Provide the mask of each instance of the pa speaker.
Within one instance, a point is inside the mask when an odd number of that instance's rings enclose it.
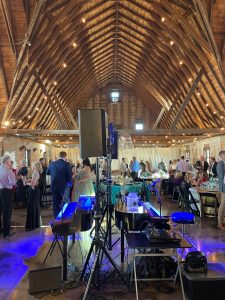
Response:
[[[62,268],[63,267],[59,266],[57,267],[38,269],[29,271],[29,290],[28,290],[30,294],[33,294],[45,291],[52,291],[61,289],[61,284]]]
[[[83,109],[78,111],[78,115],[80,135],[79,137],[80,141],[80,152],[82,158],[89,157],[107,157],[107,145],[108,123],[107,113],[103,110],[97,109]]]

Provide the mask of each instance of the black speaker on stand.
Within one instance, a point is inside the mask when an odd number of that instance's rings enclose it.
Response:
[[[80,152],[82,158],[91,157],[107,157],[107,148],[108,126],[108,120],[107,115],[105,111],[100,109],[83,109],[78,111],[78,115],[80,135],[79,137],[80,143]]]
[[[79,110],[78,113],[79,121],[80,137],[81,157],[96,157],[96,199],[94,219],[95,219],[95,235],[88,253],[87,258],[82,271],[80,279],[83,280],[90,259],[93,252],[95,253],[95,257],[83,299],[84,300],[86,299],[88,294],[91,283],[93,282],[96,288],[100,288],[101,282],[100,277],[101,263],[103,255],[107,257],[114,269],[121,278],[126,285],[126,280],[109,254],[106,249],[104,241],[100,237],[99,233],[100,227],[100,222],[101,216],[99,198],[99,157],[107,157],[107,134],[108,128],[107,116],[104,110]]]

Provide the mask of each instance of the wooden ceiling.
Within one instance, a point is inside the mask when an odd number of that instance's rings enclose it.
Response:
[[[142,105],[143,115],[149,114],[151,119],[145,128],[185,129],[198,128],[224,128],[225,91],[224,82],[225,50],[225,1],[221,0],[107,0],[0,0],[1,5],[0,16],[0,109],[2,116],[2,127],[32,130],[77,129],[77,110],[88,105],[104,89],[129,90]],[[128,118],[122,124],[131,124],[125,129],[132,129],[132,125],[129,121],[129,113],[125,111],[121,114],[121,105],[114,108],[114,117],[118,114],[123,118]],[[122,95],[119,102],[123,102]]]

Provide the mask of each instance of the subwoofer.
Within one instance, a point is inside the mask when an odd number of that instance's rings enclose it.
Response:
[[[107,146],[108,124],[108,120],[106,112],[104,110],[96,109],[83,109],[78,111],[79,128],[80,132],[79,141],[80,139],[80,152],[82,158],[89,157],[107,157]]]

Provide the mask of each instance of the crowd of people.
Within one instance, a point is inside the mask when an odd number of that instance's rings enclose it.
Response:
[[[167,166],[163,158],[158,164],[157,169],[151,169],[148,161],[141,160],[139,163],[134,156],[129,165],[123,157],[120,166],[120,171],[121,175],[125,176],[129,175],[136,181],[140,178],[143,173],[153,173],[161,171],[168,174],[168,189],[170,194],[173,194],[174,187],[180,187],[187,192],[189,188],[193,186],[200,187],[212,177],[214,178],[218,178],[219,187],[219,191],[221,195],[221,202],[219,207],[218,216],[218,229],[225,229],[224,221],[225,213],[225,151],[219,151],[219,161],[216,161],[215,157],[210,157],[208,163],[202,154],[199,159],[192,165],[189,160],[182,155],[180,159],[170,160],[168,166]]]
[[[14,234],[14,232],[10,232],[12,209],[15,208],[22,208],[26,207],[27,213],[25,227],[27,231],[33,230],[40,227],[40,222],[41,218],[40,214],[43,203],[43,195],[46,184],[46,175],[49,175],[51,179],[51,188],[53,207],[53,215],[55,219],[61,210],[66,191],[70,190],[67,201],[78,201],[81,194],[93,196],[95,194],[92,176],[92,167],[88,158],[84,159],[81,165],[78,161],[76,165],[68,161],[66,152],[60,152],[59,157],[60,158],[53,161],[47,166],[45,158],[41,158],[38,162],[34,162],[32,168],[32,173],[30,177],[28,175],[28,168],[24,159],[20,163],[20,167],[17,172],[13,167],[13,163],[8,155],[2,157],[0,169],[0,230],[4,238],[8,237]]]
[[[40,209],[43,204],[43,195],[46,184],[46,175],[51,176],[51,188],[53,204],[53,215],[55,219],[62,208],[63,198],[65,201],[65,194],[69,199],[66,201],[78,201],[81,194],[82,195],[94,196],[95,192],[93,182],[93,175],[95,171],[95,165],[91,165],[89,158],[83,159],[82,164],[78,161],[74,164],[67,160],[67,156],[66,152],[59,152],[59,158],[51,162],[47,166],[45,158],[41,158],[38,162],[33,163],[32,171],[32,175],[28,178],[28,168],[24,160],[21,161],[18,171],[13,167],[13,163],[10,156],[6,155],[2,157],[0,169],[0,230],[4,237],[11,236],[10,227],[13,204],[15,208],[27,207],[27,215],[25,227],[28,231],[33,230],[40,226]],[[170,161],[168,167],[163,159],[159,162],[157,171],[168,172],[171,185],[170,189],[172,190],[174,186],[182,186],[187,189],[194,185],[199,187],[205,181],[207,181],[209,176],[218,177],[219,185],[219,190],[221,193],[221,202],[219,210],[218,223],[219,228],[224,229],[223,220],[225,213],[225,184],[224,180],[225,168],[225,151],[221,151],[219,154],[220,159],[218,163],[213,156],[208,163],[201,155],[199,160],[192,166],[189,161],[182,156],[177,160]],[[139,161],[134,156],[132,160],[128,165],[125,158],[123,158],[118,171],[124,176],[131,176],[136,182],[142,173],[146,172],[150,173],[156,170],[151,170],[149,161]],[[104,161],[100,168],[102,173],[106,172],[107,161]]]

